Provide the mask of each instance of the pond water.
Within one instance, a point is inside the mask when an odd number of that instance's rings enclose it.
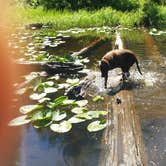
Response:
[[[166,93],[165,89],[166,81],[166,36],[162,35],[158,36],[150,36],[143,30],[134,30],[136,31],[123,30],[121,33],[126,48],[130,49],[136,53],[140,62],[140,65],[142,70],[143,76],[140,76],[135,66],[132,67],[131,72],[131,80],[138,86],[133,86],[132,92],[134,92],[136,107],[140,115],[141,123],[146,151],[148,154],[148,166],[165,166],[166,160]],[[28,126],[19,127],[16,129],[8,129],[11,131],[15,131],[11,136],[15,141],[14,152],[8,153],[13,156],[8,165],[7,166],[51,166],[97,166],[100,158],[102,131],[97,133],[88,133],[84,128],[74,127],[73,131],[66,134],[56,134],[47,129],[37,130],[30,125]],[[96,73],[99,84],[98,86],[102,86],[98,65],[98,62],[103,55],[112,48],[113,39],[106,40],[108,41],[89,55],[90,62],[85,66],[92,72]],[[70,44],[59,47],[59,49],[55,50],[58,54],[63,54],[69,51],[78,51],[85,45],[97,38],[94,37],[88,37],[86,36],[75,39],[70,39]],[[92,107],[96,107],[94,104]]]

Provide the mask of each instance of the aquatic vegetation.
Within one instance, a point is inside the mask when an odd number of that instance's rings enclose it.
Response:
[[[104,97],[98,95],[96,96],[92,99],[95,103],[96,102],[102,100],[104,100]]]
[[[156,36],[164,34],[166,34],[166,31],[157,30],[156,28],[152,28],[152,30],[151,28],[149,34],[152,35]]]
[[[45,78],[46,79],[40,79],[40,82],[34,80],[38,80],[40,78],[36,77],[40,74],[35,74],[33,73],[28,75],[24,76],[25,80],[30,80],[25,88],[33,87],[30,90],[32,91],[28,97],[36,102],[33,104],[25,105],[21,106],[19,110],[22,115],[14,119],[9,122],[9,126],[18,126],[30,123],[32,124],[34,128],[44,128],[49,127],[53,132],[62,133],[69,132],[72,128],[73,124],[83,123],[88,124],[89,127],[87,127],[88,131],[92,132],[93,131],[98,131],[104,129],[106,126],[106,122],[102,123],[109,112],[105,111],[97,110],[90,110],[90,106],[88,109],[88,100],[86,99],[80,100],[70,99],[69,100],[67,96],[59,95],[60,90],[62,95],[65,90],[63,90],[73,86],[74,86],[80,83],[80,80],[77,78],[64,80],[65,83],[62,83],[59,76],[57,75]],[[96,96],[96,98],[91,99],[94,103],[98,100],[104,100],[103,96]],[[17,95],[25,95],[22,93],[17,93]],[[63,88],[62,90],[62,85],[64,85]],[[96,123],[91,123],[94,121]]]

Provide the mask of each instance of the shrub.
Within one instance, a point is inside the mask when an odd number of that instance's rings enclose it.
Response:
[[[164,7],[162,7],[158,5],[155,3],[148,1],[150,2],[145,3],[143,11],[144,11],[144,15],[143,22],[146,26],[154,26],[158,27],[160,26],[164,26],[166,19],[165,15],[166,13],[166,8]]]

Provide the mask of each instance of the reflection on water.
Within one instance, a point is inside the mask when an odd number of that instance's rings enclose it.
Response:
[[[34,166],[38,165],[43,166],[79,166],[86,166],[84,165],[90,166],[97,165],[98,161],[98,158],[100,150],[100,139],[101,133],[95,134],[89,134],[86,130],[79,128],[80,129],[75,129],[72,133],[57,135],[54,133],[48,130],[38,131],[33,128],[31,126],[27,128],[25,127],[22,132],[22,142],[20,148],[20,160],[17,164],[17,166]]]
[[[135,65],[131,69],[131,73],[130,80],[137,83],[133,90],[135,96],[136,106],[142,120],[142,126],[146,148],[149,156],[149,165],[165,166],[166,160],[166,128],[164,127],[166,124],[166,93],[165,89],[166,81],[166,72],[165,68],[166,60],[165,54],[166,38],[161,36],[153,38],[141,31],[124,31],[122,34],[122,38],[125,44],[125,47],[134,51],[138,56],[143,74],[143,76],[139,75]],[[48,130],[38,131],[31,127],[24,127],[22,131],[22,137],[17,166],[34,166],[38,165],[43,166],[92,166],[96,166],[98,162],[100,150],[100,133],[96,134],[97,133],[90,134],[82,129],[78,129],[74,132],[62,135],[57,135]],[[86,67],[89,68],[93,71],[97,77],[97,84],[99,84],[100,92],[104,91],[99,71],[98,62],[104,54],[112,48],[111,40],[109,40],[101,47],[91,53],[90,62]],[[64,50],[72,50],[66,46]],[[91,93],[96,93],[96,91],[92,91]],[[91,107],[95,107],[94,103]],[[82,47],[82,45],[77,43],[77,44]],[[75,50],[77,51],[81,48]]]
[[[150,166],[164,166],[166,162],[166,119],[164,118],[160,119],[155,119],[143,120],[142,123],[142,129],[145,143],[146,147],[146,151],[147,151],[149,156],[148,157],[149,162],[148,162]]]

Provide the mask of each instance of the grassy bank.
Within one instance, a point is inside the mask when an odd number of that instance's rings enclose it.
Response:
[[[150,12],[148,9],[146,14],[143,10],[139,9],[135,11],[125,12],[115,10],[110,7],[104,8],[98,10],[90,11],[83,10],[75,11],[63,10],[65,11],[50,10],[46,11],[41,7],[35,8],[37,9],[26,7],[27,8],[21,7],[17,7],[13,8],[13,6],[10,10],[9,19],[10,20],[16,24],[20,24],[41,23],[47,24],[50,23],[56,28],[54,29],[66,29],[76,27],[84,28],[98,26],[103,26],[105,25],[110,26],[114,26],[121,25],[126,27],[143,26],[147,23],[154,27],[158,28],[159,27],[165,28],[166,26],[166,7],[162,6],[158,6],[157,11],[152,8]],[[159,11],[161,12],[159,13],[155,13]]]

